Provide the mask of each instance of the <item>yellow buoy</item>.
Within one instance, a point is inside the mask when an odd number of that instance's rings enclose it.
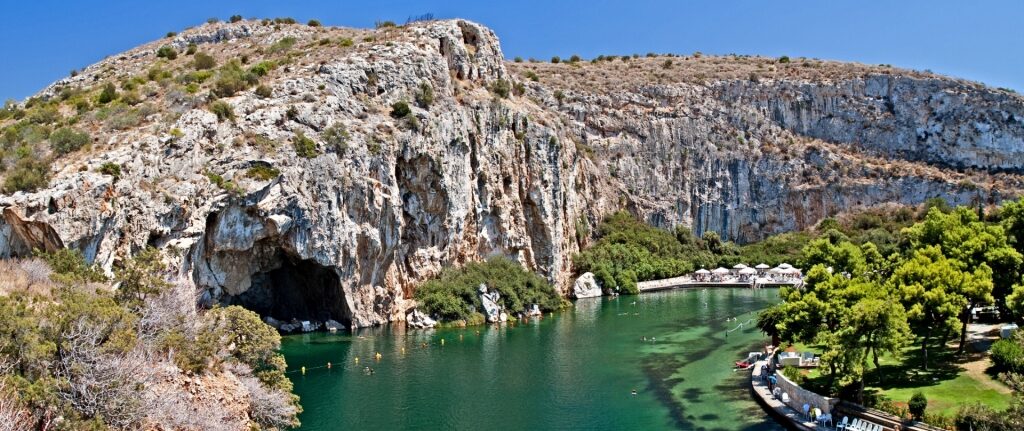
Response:
[[[303,365],[303,367],[301,367],[301,373],[304,375],[306,373],[306,369]]]
[[[375,357],[378,361],[379,360],[383,357],[382,356],[378,351],[375,355]]]
[[[440,341],[442,346],[443,345],[445,344],[445,340],[443,337]]]
[[[401,353],[404,354],[405,354],[405,347],[402,347],[401,349]]]
[[[359,358],[357,357],[355,357],[355,362],[357,363],[359,362]]]

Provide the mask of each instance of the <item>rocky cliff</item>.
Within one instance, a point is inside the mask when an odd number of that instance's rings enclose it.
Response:
[[[1024,99],[1013,94],[931,74],[878,67],[805,60],[784,63],[756,57],[659,56],[563,64],[505,62],[495,33],[468,20],[421,22],[371,31],[247,21],[205,25],[105,60],[43,90],[40,99],[98,93],[102,84],[134,82],[138,99],[115,115],[134,115],[134,122],[114,121],[102,109],[77,113],[75,126],[92,132],[91,146],[55,160],[47,188],[1,196],[0,254],[8,256],[72,246],[108,270],[147,245],[165,249],[182,276],[193,278],[207,303],[236,303],[278,318],[336,319],[356,327],[402,319],[416,284],[448,266],[496,255],[508,255],[567,289],[571,284],[571,259],[603,214],[625,208],[658,226],[688,225],[696,232],[713,230],[732,240],[749,241],[774,233],[806,227],[837,212],[887,202],[917,203],[938,196],[960,204],[994,203],[1021,190],[1020,166],[1024,166]],[[218,88],[223,71],[201,80],[188,53],[189,45],[223,65],[264,66],[255,83],[228,95]],[[167,45],[183,52],[175,59],[157,58],[156,51]],[[412,111],[407,116],[391,105],[406,100]],[[230,107],[213,109],[210,92]],[[118,165],[117,175],[102,165]]]

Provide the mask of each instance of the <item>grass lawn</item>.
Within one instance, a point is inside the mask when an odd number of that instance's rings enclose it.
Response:
[[[1011,400],[1011,390],[992,376],[989,371],[991,361],[986,353],[972,352],[959,357],[955,355],[955,345],[940,350],[936,346],[929,350],[929,371],[921,370],[921,355],[919,344],[907,347],[899,361],[888,354],[879,358],[880,368],[869,365],[866,392],[884,395],[900,405],[905,405],[915,392],[921,391],[929,401],[929,412],[950,416],[955,414],[961,405],[981,403],[998,410],[1006,410]],[[808,387],[823,386],[825,379],[820,370],[816,369],[804,373],[809,380]],[[820,346],[793,345],[798,352],[808,351],[821,352]]]

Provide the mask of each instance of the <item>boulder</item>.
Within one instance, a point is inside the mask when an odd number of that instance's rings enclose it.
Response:
[[[406,315],[406,322],[409,327],[425,329],[435,327],[437,323],[436,321],[417,309],[415,309]]]
[[[336,332],[339,330],[343,330],[344,326],[340,323],[334,320],[329,320],[324,323],[325,330],[326,329],[331,332]]]
[[[585,298],[598,297],[602,296],[602,292],[595,279],[594,274],[590,272],[587,272],[578,277],[573,286],[573,296],[578,299]]]
[[[488,292],[486,285],[482,284],[479,287],[480,297],[485,313],[488,322],[495,323],[500,320],[501,306],[499,305],[500,295],[497,291],[492,292]]]

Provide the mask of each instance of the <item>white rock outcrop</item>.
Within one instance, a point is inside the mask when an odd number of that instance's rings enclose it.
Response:
[[[595,278],[594,274],[590,272],[586,272],[576,279],[574,283],[572,292],[574,297],[577,299],[597,297],[602,296],[602,291]]]

